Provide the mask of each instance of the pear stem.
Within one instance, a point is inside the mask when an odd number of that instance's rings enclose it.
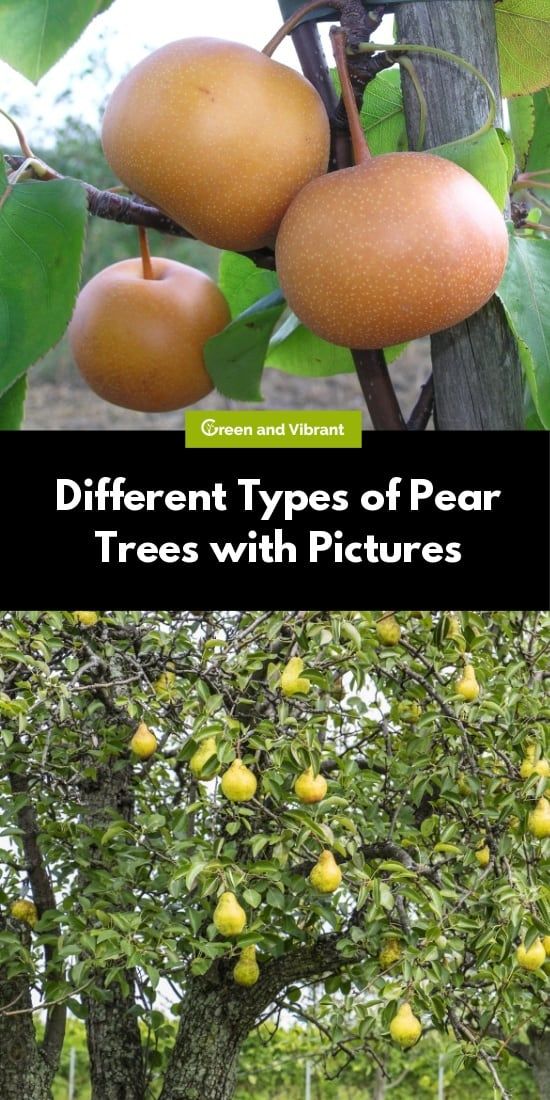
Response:
[[[346,31],[333,27],[330,33],[332,45],[342,89],[342,95],[348,120],[353,150],[355,165],[366,164],[372,157],[363,129],[350,77],[346,50],[348,38]]]
[[[15,130],[23,156],[29,160],[34,160],[36,159],[28,143],[26,136],[21,128],[12,116],[0,107],[0,114],[5,117]]]
[[[435,47],[413,44],[383,44],[364,42],[353,48],[360,53],[372,53],[382,51],[391,55],[398,52],[417,52],[432,55],[451,62],[457,65],[478,78],[485,88],[489,101],[489,114],[484,124],[473,133],[452,143],[458,145],[481,137],[490,131],[495,122],[497,107],[496,99],[493,89],[480,70],[460,56]]]
[[[147,231],[144,227],[140,226],[138,231],[139,233],[140,248],[144,279],[149,280],[155,280],[148,238]]]
[[[342,14],[343,6],[343,0],[310,0],[301,7],[284,23],[262,51],[266,56],[271,57],[287,36],[293,32],[307,15],[316,10],[330,6]]]

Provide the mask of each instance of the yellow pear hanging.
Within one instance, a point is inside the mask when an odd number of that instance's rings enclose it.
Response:
[[[327,782],[321,774],[314,776],[312,767],[310,767],[296,779],[294,786],[294,792],[301,803],[306,804],[312,804],[320,802],[326,796],[328,787]]]
[[[528,820],[528,829],[537,839],[542,839],[550,836],[550,802],[545,797],[541,797],[538,801],[535,808],[529,813]]]
[[[519,945],[516,952],[516,959],[519,966],[524,969],[532,971],[539,969],[546,960],[546,953],[544,945],[540,938],[537,938],[528,949],[524,944]]]
[[[480,690],[473,665],[466,664],[462,676],[456,682],[455,688],[457,693],[462,696],[465,701],[470,702],[474,701],[479,695]]]
[[[386,615],[376,623],[376,631],[378,639],[383,646],[394,646],[398,644],[401,636],[401,628],[394,615]]]
[[[236,758],[224,774],[221,781],[221,787],[224,795],[232,802],[246,802],[253,798],[256,792],[257,786],[257,780],[253,772],[239,759]]]
[[[243,948],[238,961],[233,970],[233,977],[236,983],[246,987],[250,987],[256,984],[260,975],[260,970],[256,958],[256,947],[252,945]]]
[[[176,678],[176,674],[172,667],[167,666],[162,672],[154,684],[155,693],[161,697],[170,694],[175,684]]]
[[[475,852],[475,857],[481,868],[487,867],[490,862],[491,856],[490,850],[489,846],[485,844],[477,848]]]
[[[157,739],[144,722],[140,722],[130,742],[130,749],[141,759],[147,759],[154,753],[157,747]]]
[[[18,899],[11,904],[10,909],[10,913],[12,917],[29,925],[33,929],[38,920],[38,912],[36,906],[32,901],[23,899]]]
[[[307,694],[310,689],[310,680],[301,676],[304,666],[302,658],[298,657],[294,657],[289,660],[282,673],[280,680],[280,686],[282,693],[286,696],[292,696],[296,694]]]
[[[246,914],[244,910],[240,905],[234,893],[226,890],[221,896],[217,904],[213,917],[213,922],[218,932],[222,935],[228,937],[238,936],[244,929],[246,925]]]
[[[312,885],[319,893],[332,893],[338,888],[342,881],[342,872],[330,850],[326,849],[322,851],[318,861],[311,871],[309,878]]]
[[[422,1033],[422,1026],[420,1021],[413,1013],[410,1004],[404,1002],[399,1008],[390,1025],[390,1033],[393,1040],[400,1046],[405,1049],[412,1047],[419,1039]]]
[[[197,749],[190,759],[189,764],[190,769],[195,778],[200,779],[204,768],[208,762],[216,753],[216,738],[213,736],[202,741]]]
[[[381,948],[378,959],[380,966],[384,969],[389,968],[401,958],[402,953],[399,941],[394,937],[387,939]]]
[[[523,779],[527,779],[535,774],[541,777],[550,778],[550,761],[542,756],[537,762],[535,756],[536,750],[534,746],[530,746],[520,767],[520,774]]]
[[[73,614],[76,622],[85,627],[93,626],[97,624],[99,617],[96,611],[74,611]]]

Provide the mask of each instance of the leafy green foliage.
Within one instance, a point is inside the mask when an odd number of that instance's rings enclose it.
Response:
[[[548,343],[548,333],[550,329],[550,241],[533,236],[522,237],[512,234],[510,244],[510,256],[507,268],[497,293],[504,305],[512,329],[518,339],[521,356],[536,411],[545,428],[550,428],[550,349]]]
[[[97,14],[106,10],[114,0],[74,0],[68,5],[65,0],[0,0],[0,56],[21,74],[36,83],[66,52],[80,36],[88,24]]]
[[[5,260],[0,277],[0,395],[9,389],[21,374],[59,340],[69,321],[77,295],[87,213],[86,195],[81,185],[69,180],[43,182],[25,181],[9,186],[2,161],[0,169],[0,250]]]
[[[547,48],[550,31],[550,7],[547,0],[500,0],[495,6],[499,48],[502,89],[505,96],[517,96],[536,91],[550,84],[550,55]]]
[[[550,931],[550,896],[545,872],[550,841],[534,840],[527,828],[528,813],[548,784],[543,773],[521,778],[520,767],[530,744],[539,758],[550,754],[550,708],[546,686],[550,657],[550,618],[544,613],[396,612],[402,636],[395,646],[380,646],[374,612],[102,612],[96,626],[79,626],[70,612],[5,612],[0,615],[1,719],[0,826],[6,847],[0,901],[3,911],[24,889],[20,809],[30,803],[38,816],[40,843],[56,896],[56,908],[43,913],[28,949],[17,951],[17,928],[0,937],[0,969],[32,976],[47,998],[64,997],[79,1016],[82,992],[101,997],[96,974],[126,990],[128,968],[137,968],[143,999],[135,1010],[159,1034],[167,1024],[155,1004],[159,982],[168,977],[184,999],[190,974],[229,973],[240,947],[255,943],[261,968],[278,966],[332,939],[338,961],[328,953],[313,1012],[330,1038],[327,1057],[338,1060],[341,1042],[358,1055],[374,1042],[389,1059],[388,1028],[399,1002],[408,998],[421,1020],[447,1043],[448,1072],[455,1075],[477,1058],[485,1082],[487,1057],[504,1073],[502,1039],[527,1037],[527,1027],[549,1028],[544,969],[530,974],[515,966],[515,947]],[[220,791],[220,777],[238,754],[260,780],[255,799],[230,803]],[[243,934],[229,941],[218,935],[211,919],[218,897],[226,890],[234,892],[249,918]],[[319,895],[307,877],[323,848],[330,848],[342,866],[344,884],[332,895]],[[311,806],[299,804],[293,790],[297,775],[307,768],[321,769],[329,784],[326,798]],[[301,656],[311,688],[306,695],[283,696],[280,675],[290,656]],[[160,747],[148,763],[133,761],[127,745],[140,720],[156,733]],[[200,783],[187,765],[202,740],[215,737],[216,751]],[[482,692],[468,705],[454,689],[465,662],[473,664]],[[309,1004],[302,989],[289,979],[282,994],[286,1011],[299,1015]],[[400,941],[401,957],[384,971],[378,957],[389,935]],[[480,843],[489,845],[491,861],[482,869],[474,855]],[[133,813],[122,812],[117,790],[136,803]],[[476,1047],[455,1027],[464,1020]],[[45,944],[54,949],[51,963],[42,961]]]
[[[22,376],[0,399],[0,431],[7,431],[16,430],[20,428],[23,419],[27,385],[26,376]]]

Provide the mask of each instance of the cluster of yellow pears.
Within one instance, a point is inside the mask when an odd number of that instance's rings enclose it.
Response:
[[[543,938],[537,937],[528,949],[524,944],[519,945],[516,952],[516,959],[519,966],[523,969],[533,971],[538,969],[543,966],[550,954],[550,935],[545,935]]]

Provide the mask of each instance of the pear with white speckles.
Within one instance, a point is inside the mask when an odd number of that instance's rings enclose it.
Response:
[[[224,249],[247,251],[273,244],[283,216],[299,189],[328,168],[330,137],[329,119],[319,94],[301,74],[245,45],[203,37],[172,42],[144,59],[121,81],[108,102],[101,135],[108,164],[128,188],[157,206],[202,242]]]
[[[479,310],[493,294],[503,275],[508,253],[508,238],[504,220],[493,198],[474,177],[453,163],[430,153],[391,153],[367,158],[356,166],[310,182],[297,196],[285,216],[277,239],[276,254],[278,275],[289,305],[304,325],[328,342],[358,350],[388,347],[449,328]]]

